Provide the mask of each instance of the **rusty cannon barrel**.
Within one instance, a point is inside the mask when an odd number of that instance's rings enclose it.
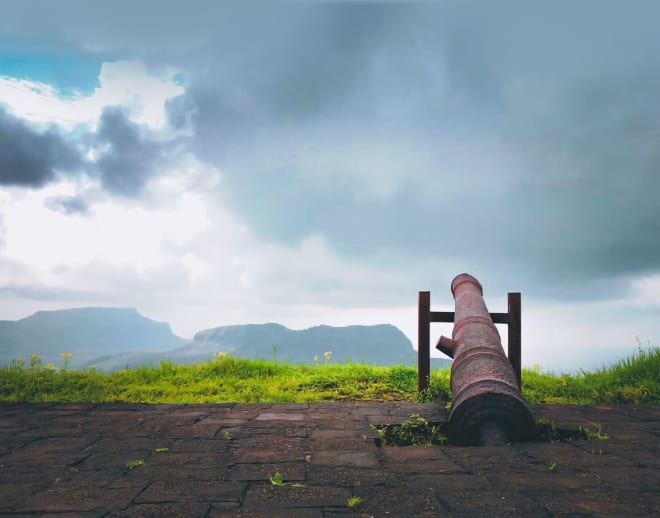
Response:
[[[436,348],[454,359],[451,370],[451,386],[453,399],[448,426],[449,441],[458,445],[493,445],[530,440],[535,432],[535,422],[521,395],[513,369],[504,352],[499,335],[484,301],[482,285],[473,276],[463,273],[454,278],[450,287],[455,300],[454,327],[451,339],[441,336]]]

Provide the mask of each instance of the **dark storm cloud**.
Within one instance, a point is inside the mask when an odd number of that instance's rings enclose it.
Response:
[[[91,175],[98,175],[105,190],[113,194],[130,197],[138,196],[146,183],[158,170],[164,159],[164,145],[153,140],[151,135],[134,122],[130,121],[120,107],[107,107],[101,115],[97,131],[92,134],[77,134],[75,140],[82,146],[90,146],[96,149],[98,156],[95,162],[85,161],[73,143],[73,136],[65,136],[53,128],[43,131],[32,128],[29,124],[13,116],[0,107],[0,185],[12,185],[39,188],[61,176],[71,176],[84,170]],[[86,212],[88,208],[84,200],[77,197],[63,197],[49,200],[49,208],[62,211],[68,214]],[[166,142],[172,149],[176,148],[175,141]]]
[[[51,129],[41,132],[34,129],[10,114],[0,107],[0,185],[11,185],[29,187],[40,187],[53,180],[58,173],[67,174],[77,173],[82,164],[82,160],[75,148],[65,141],[58,131]]]
[[[298,12],[310,8],[302,1],[285,2],[190,0],[184,3],[158,0],[115,0],[112,4],[98,3],[91,8],[86,0],[62,0],[55,4],[48,0],[22,0],[5,3],[0,21],[0,38],[5,35],[13,39],[25,37],[32,41],[70,45],[77,44],[86,52],[109,52],[117,56],[130,55],[142,58],[149,55],[177,55],[212,39],[221,39],[226,35],[231,42],[239,41],[243,49],[250,44],[249,38],[241,41],[241,36],[257,37],[262,31],[288,20],[295,19]]]
[[[563,269],[601,275],[656,271],[660,262],[660,241],[651,237],[660,235],[660,203],[656,195],[660,190],[660,68],[652,73],[640,72],[629,77],[616,77],[582,84],[567,95],[561,108],[543,121],[541,137],[519,137],[520,153],[528,165],[529,175],[522,179],[517,196],[528,199],[526,213],[529,217],[521,222],[525,237],[530,239],[539,255],[562,255],[572,260],[563,264]]]
[[[190,126],[192,117],[195,111],[195,107],[190,98],[185,95],[180,95],[166,100],[165,105],[165,110],[170,127],[175,130],[185,130]]]
[[[538,7],[506,2],[497,4],[388,6],[380,4],[326,4],[279,28],[271,41],[252,42],[247,53],[236,52],[233,60],[223,58],[226,48],[216,41],[195,58],[201,63],[211,55],[217,56],[215,66],[194,78],[175,115],[189,114],[195,133],[196,152],[200,157],[222,166],[227,197],[263,237],[293,243],[312,233],[323,233],[341,253],[363,255],[375,251],[470,258],[486,256],[504,271],[547,283],[548,278],[588,279],[590,291],[606,290],[598,279],[657,270],[660,263],[659,214],[660,163],[658,149],[660,130],[660,42],[653,22],[660,14],[657,4],[642,3],[627,7],[605,2]],[[365,156],[385,155],[393,159],[379,170],[365,171],[360,151]],[[368,195],[391,177],[398,179],[392,193],[382,198]]]
[[[157,171],[157,166],[162,163],[162,146],[158,143],[151,140],[136,123],[130,121],[120,107],[106,107],[102,113],[95,139],[96,147],[101,150],[101,154],[94,164],[99,174],[103,188],[114,194],[129,197],[138,196],[142,191],[146,183]]]
[[[206,34],[205,43],[174,60],[191,82],[186,94],[168,105],[170,123],[177,128],[190,119],[197,135],[195,150],[200,156],[213,162],[231,160],[241,161],[246,147],[265,134],[286,137],[296,125],[311,122],[320,125],[340,114],[376,116],[380,108],[371,104],[372,93],[364,89],[364,103],[354,97],[363,90],[363,77],[372,75],[370,57],[373,48],[400,53],[397,49],[398,33],[395,29],[397,23],[405,20],[406,10],[394,4],[377,5],[363,4],[339,5],[307,3],[296,5],[296,9],[262,9],[246,18],[240,10],[217,14],[218,28]],[[396,61],[396,55],[384,59],[388,65]],[[372,84],[368,89],[379,89],[380,85]]]

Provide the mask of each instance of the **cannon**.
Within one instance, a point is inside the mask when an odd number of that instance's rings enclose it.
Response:
[[[465,273],[455,277],[451,284],[451,290],[455,300],[454,328],[451,339],[441,335],[436,347],[454,360],[451,369],[452,404],[448,424],[448,435],[451,442],[458,445],[494,445],[531,440],[535,431],[535,422],[521,395],[514,371],[503,350],[499,334],[483,299],[483,288],[477,279]]]

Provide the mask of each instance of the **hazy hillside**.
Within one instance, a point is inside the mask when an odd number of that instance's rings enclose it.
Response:
[[[382,365],[416,365],[416,354],[409,339],[396,326],[388,325],[335,327],[323,325],[304,330],[292,330],[276,323],[225,326],[198,332],[192,340],[185,340],[172,334],[169,324],[156,322],[141,315],[134,309],[98,308],[83,308],[57,311],[42,311],[20,321],[0,321],[0,365],[7,365],[14,359],[27,359],[31,353],[39,354],[44,365],[51,362],[58,366],[62,365],[61,353],[71,353],[70,367],[75,368],[92,366],[107,371],[144,365],[158,365],[163,359],[177,363],[192,363],[211,359],[221,352],[244,358],[262,358],[294,363],[333,362],[351,361]],[[448,360],[433,360],[436,365],[447,364]],[[329,359],[323,355],[330,351]]]
[[[44,362],[61,363],[60,353],[72,353],[71,366],[80,366],[100,356],[106,355],[110,356],[129,351],[160,351],[175,348],[188,341],[172,334],[169,324],[154,321],[143,316],[134,309],[124,308],[80,308],[54,311],[41,311],[24,319],[16,321],[0,321],[0,364],[8,364],[13,359],[28,356],[32,353],[38,354]]]
[[[416,362],[416,354],[409,339],[396,326],[386,325],[335,327],[319,326],[304,330],[292,330],[276,323],[225,326],[197,332],[192,342],[169,351],[121,354],[111,357],[94,359],[94,365],[98,368],[108,371],[141,365],[157,365],[162,359],[179,363],[191,363],[210,360],[222,351],[240,358],[262,358],[294,363],[310,363],[327,361],[323,353],[332,352],[328,361],[337,362],[352,361],[383,365],[398,364],[410,365]]]
[[[278,324],[226,326],[199,332],[195,336],[192,344],[178,349],[182,352],[189,349],[210,354],[221,351],[225,351],[237,356],[247,358],[276,358],[281,361],[312,363],[316,357],[318,361],[323,361],[325,352],[331,352],[331,361],[342,362],[349,361],[379,364],[408,364],[415,355],[411,342],[399,329],[391,325],[333,327],[322,325],[303,330],[292,330]]]

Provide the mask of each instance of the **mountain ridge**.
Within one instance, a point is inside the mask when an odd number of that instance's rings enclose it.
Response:
[[[38,354],[44,363],[62,364],[61,353],[71,353],[69,368],[95,367],[104,371],[147,365],[158,365],[162,360],[178,363],[192,363],[209,360],[221,353],[244,358],[261,358],[294,363],[308,363],[328,361],[341,362],[351,361],[385,365],[399,364],[406,365],[416,364],[416,353],[410,341],[397,327],[390,324],[358,325],[335,327],[323,324],[300,330],[294,330],[273,322],[261,324],[238,324],[209,328],[196,332],[191,340],[174,335],[168,323],[156,321],[142,315],[134,308],[84,307],[50,311],[40,311],[17,321],[0,320],[0,365],[8,365],[13,360],[26,357],[30,354]],[[447,364],[449,360],[435,360],[436,364]]]
[[[0,320],[0,349],[2,353],[1,363],[29,354],[38,354],[45,363],[55,363],[61,360],[60,355],[67,352],[72,355],[71,366],[79,366],[99,356],[99,352],[122,353],[137,349],[151,351],[173,348],[185,344],[187,340],[173,334],[169,323],[159,322],[143,316],[134,308],[84,307],[60,310],[38,311],[27,317],[14,321]]]

